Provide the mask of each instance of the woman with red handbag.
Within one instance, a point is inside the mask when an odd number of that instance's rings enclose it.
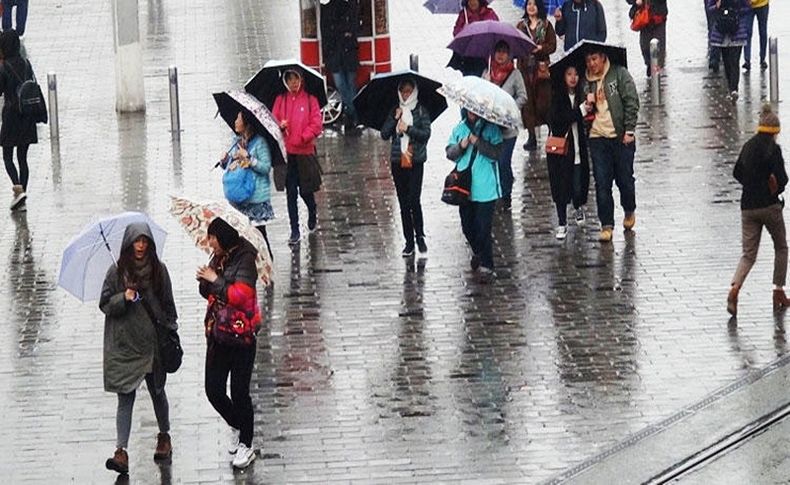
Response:
[[[652,74],[650,56],[650,41],[654,38],[659,39],[659,68],[663,69],[665,64],[666,50],[666,21],[668,14],[667,0],[625,0],[632,6],[629,15],[632,20],[632,29],[640,31],[640,47],[646,68],[646,74],[649,79]],[[648,20],[646,25],[635,25],[639,16],[645,12],[647,11]]]
[[[575,210],[575,218],[577,225],[583,225],[585,221],[584,205],[586,204],[589,187],[589,159],[584,116],[581,106],[585,99],[579,81],[579,74],[576,67],[570,66],[562,74],[562,80],[555,80],[554,94],[548,119],[551,136],[547,145],[547,162],[552,198],[556,207],[558,218],[558,226],[554,237],[563,241],[567,235],[567,206],[571,201]],[[556,139],[564,139],[564,143]]]

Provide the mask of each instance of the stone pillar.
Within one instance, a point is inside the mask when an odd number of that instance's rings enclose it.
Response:
[[[112,5],[115,63],[116,95],[116,112],[136,112],[145,111],[145,104],[142,48],[140,37],[138,11],[138,0],[110,0]]]

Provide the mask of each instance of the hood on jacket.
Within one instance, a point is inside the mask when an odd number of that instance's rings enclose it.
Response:
[[[21,45],[19,36],[15,29],[3,31],[0,35],[0,51],[5,59],[9,59],[20,56],[20,45]]]
[[[286,92],[290,93],[289,87],[288,87],[286,79],[289,74],[294,74],[298,76],[300,81],[299,89],[294,94],[298,93],[304,89],[304,76],[302,72],[298,69],[293,68],[289,68],[283,72],[282,79],[283,84],[286,88]]]
[[[479,0],[480,6],[480,8],[484,8],[489,6],[490,2],[490,0]],[[461,4],[463,8],[467,8],[468,6],[468,1],[470,0],[462,0]]]
[[[155,242],[148,224],[144,222],[136,222],[130,224],[126,227],[122,241],[121,253],[133,244],[135,240],[141,236],[145,236],[149,239],[149,243],[154,252],[156,249]]]

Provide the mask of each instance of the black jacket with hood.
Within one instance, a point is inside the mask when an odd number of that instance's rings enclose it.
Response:
[[[358,0],[331,0],[327,5],[321,5],[320,16],[321,41],[324,65],[330,73],[340,72],[356,72],[359,66],[358,55],[358,39],[360,29]]]
[[[747,210],[764,208],[780,203],[778,196],[784,189],[788,182],[788,176],[785,170],[781,149],[774,139],[773,135],[759,132],[744,144],[734,168],[733,175],[736,180],[742,184],[743,188],[741,200],[741,210]],[[771,194],[769,189],[768,180],[772,174],[777,179],[778,190],[776,194]]]

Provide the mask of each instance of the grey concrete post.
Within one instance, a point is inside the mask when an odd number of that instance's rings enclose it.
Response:
[[[769,85],[770,89],[770,94],[769,98],[771,103],[775,105],[779,102],[779,86],[778,75],[779,71],[778,60],[778,39],[772,36],[769,40],[769,71],[770,81]]]
[[[653,38],[650,42],[650,57],[651,79],[651,93],[653,105],[661,105],[660,81],[659,50],[659,39]]]
[[[48,122],[50,130],[50,137],[51,141],[58,142],[59,138],[58,98],[57,97],[57,80],[56,73],[51,72],[47,74],[48,86],[48,105],[49,109],[48,118]]]
[[[415,72],[419,72],[419,55],[417,54],[410,54],[409,59],[410,65],[410,69]]]
[[[138,0],[111,0],[113,20],[115,63],[116,97],[116,111],[121,112],[132,112],[145,111],[145,106],[142,47],[139,29],[138,6]]]
[[[178,74],[176,66],[171,66],[168,68],[169,88],[170,109],[171,125],[171,131],[173,140],[180,140],[180,134],[181,130],[180,125],[179,99],[178,84]]]

